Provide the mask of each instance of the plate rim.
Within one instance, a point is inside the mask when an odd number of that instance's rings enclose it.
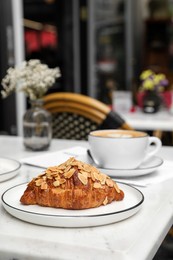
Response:
[[[82,215],[66,215],[60,214],[62,215],[55,214],[51,214],[34,212],[22,209],[20,209],[8,204],[4,199],[5,194],[10,190],[28,183],[29,182],[25,183],[18,184],[9,188],[5,191],[3,193],[1,196],[1,200],[3,204],[4,204],[8,207],[19,212],[27,213],[34,215],[45,216],[63,218],[88,218],[93,217],[91,218],[98,217],[102,217],[107,216],[114,215],[126,212],[134,209],[139,207],[144,202],[145,198],[143,193],[137,188],[133,186],[132,185],[117,181],[117,183],[119,183],[129,187],[134,190],[135,190],[141,195],[141,199],[138,203],[133,206],[123,210],[121,210],[114,212],[110,212],[101,214],[97,214],[87,215],[88,214]],[[38,204],[37,206],[39,206]],[[68,209],[67,210],[68,212]]]
[[[0,157],[0,159],[4,159],[9,161],[16,162],[18,164],[17,168],[14,169],[6,172],[0,173],[0,177],[4,175],[6,175],[19,170],[21,168],[22,164],[17,160],[5,157]]]

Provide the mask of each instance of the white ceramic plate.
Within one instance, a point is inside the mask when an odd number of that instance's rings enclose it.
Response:
[[[2,182],[12,178],[16,175],[18,174],[19,170],[21,167],[21,166],[20,162],[17,161],[12,159],[6,158],[0,158],[0,182]]]
[[[101,206],[97,208],[92,209],[80,210],[68,210],[55,208],[43,207],[36,205],[22,205],[19,200],[23,193],[26,188],[26,184],[21,184],[13,187],[4,192],[2,196],[2,203],[4,207],[9,213],[15,217],[28,222],[41,225],[60,227],[83,227],[98,226],[112,223],[120,221],[130,217],[136,213],[140,209],[144,199],[142,192],[135,188],[126,184],[119,183],[119,187],[124,191],[125,195],[124,200],[117,202],[113,202],[105,206]]]
[[[140,167],[139,167],[135,169],[128,169],[124,170],[120,169],[111,169],[99,168],[97,165],[97,169],[98,167],[100,171],[112,177],[132,177],[146,175],[151,173],[155,171],[163,164],[163,160],[159,157],[157,157],[155,156],[146,162],[141,164]]]

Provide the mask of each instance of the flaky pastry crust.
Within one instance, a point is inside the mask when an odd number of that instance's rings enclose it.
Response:
[[[47,168],[45,172],[32,180],[28,185],[24,193],[20,199],[21,203],[27,205],[35,205],[35,204],[43,206],[59,208],[70,209],[84,209],[93,208],[108,204],[115,200],[118,201],[122,200],[124,197],[124,193],[112,179],[106,175],[102,173],[96,168],[90,165],[77,160],[72,157],[64,163],[57,166]]]

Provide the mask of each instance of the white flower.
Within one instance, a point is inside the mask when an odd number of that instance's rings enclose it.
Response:
[[[31,100],[41,98],[55,82],[56,78],[59,78],[61,75],[60,71],[58,67],[53,69],[49,68],[46,64],[41,64],[40,60],[35,59],[31,60],[22,62],[21,66],[19,67],[13,68],[9,68],[5,77],[3,78],[1,83],[3,87],[3,89],[1,92],[2,97],[5,98],[11,94],[13,92],[17,91],[21,91],[25,93]]]

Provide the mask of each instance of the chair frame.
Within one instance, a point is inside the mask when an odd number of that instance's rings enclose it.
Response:
[[[53,93],[48,95],[44,97],[44,108],[48,110],[49,112],[54,113],[59,112],[63,112],[76,113],[90,119],[99,124],[105,119],[107,115],[110,111],[109,107],[103,103],[90,97],[82,95],[83,94],[71,93],[67,92],[63,93],[64,92],[60,92],[58,93]]]
[[[44,108],[48,110],[51,113],[65,112],[74,113],[78,114],[87,118],[97,123],[97,124],[101,124],[105,119],[110,112],[111,110],[107,105],[91,97],[76,93],[64,92],[57,92],[55,93],[49,94],[43,97],[44,103]],[[125,123],[121,128],[122,129],[132,129],[129,125]]]

